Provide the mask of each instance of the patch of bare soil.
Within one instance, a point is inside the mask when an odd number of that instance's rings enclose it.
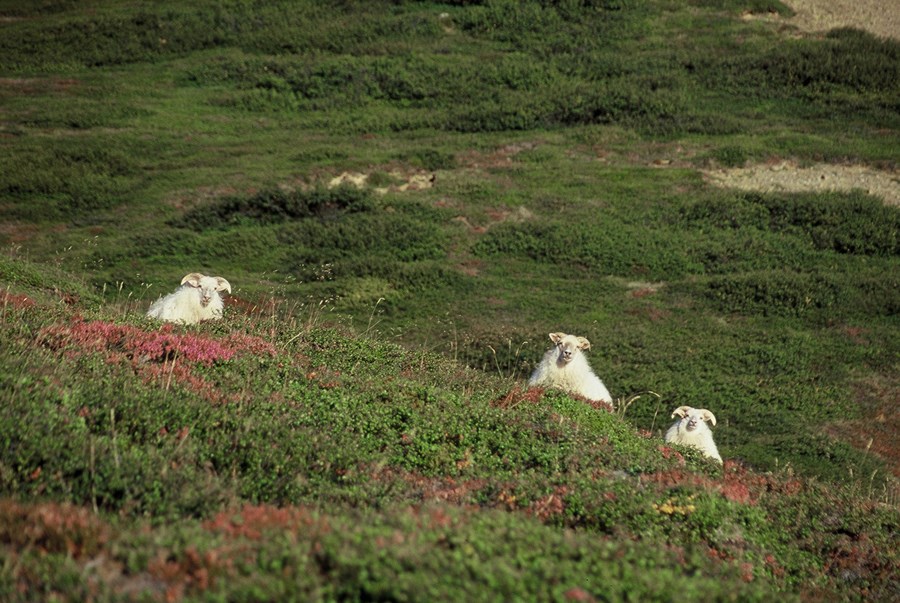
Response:
[[[871,195],[881,198],[885,204],[900,207],[900,173],[893,171],[883,171],[858,165],[819,164],[803,168],[790,161],[781,161],[776,163],[751,166],[742,168],[707,170],[703,171],[705,178],[711,183],[725,187],[764,192],[812,192],[861,190]]]
[[[761,18],[768,21],[780,22],[792,26],[805,33],[819,33],[842,27],[851,27],[868,31],[874,35],[900,40],[900,3],[895,0],[782,0],[796,13],[792,18],[782,18],[773,13],[761,17],[757,15],[747,15],[747,18]]]
[[[405,173],[399,170],[391,170],[388,175],[399,183],[386,186],[374,187],[374,191],[379,194],[386,194],[393,191],[399,192],[428,189],[432,187],[436,176],[430,172]],[[371,174],[356,172],[344,172],[328,181],[328,187],[332,188],[348,184],[360,188],[365,187],[368,183]]]

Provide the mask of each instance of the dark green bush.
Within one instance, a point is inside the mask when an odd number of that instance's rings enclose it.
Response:
[[[721,311],[729,312],[783,316],[802,316],[807,314],[831,310],[847,301],[843,290],[833,277],[823,275],[782,271],[766,271],[762,272],[730,275],[712,278],[706,286],[706,294],[717,303]]]
[[[171,225],[200,231],[211,228],[224,228],[252,224],[277,224],[286,221],[313,217],[323,220],[329,220],[343,214],[370,211],[373,206],[371,192],[351,186],[342,186],[330,189],[320,188],[304,191],[289,191],[274,189],[262,191],[250,197],[230,197],[187,211],[184,216],[171,221]]]
[[[817,249],[835,251],[839,253],[892,257],[900,254],[900,211],[885,205],[878,199],[859,193],[831,193],[790,195],[747,193],[740,193],[733,196],[708,197],[684,206],[680,210],[680,217],[691,225],[721,229],[748,229],[768,230],[807,240]]]
[[[698,268],[681,249],[677,239],[670,232],[623,224],[614,219],[601,220],[591,224],[580,223],[568,224],[526,222],[522,224],[501,225],[490,230],[474,247],[474,252],[481,257],[502,256],[529,259],[542,263],[577,267],[598,275],[639,276],[658,279],[676,278],[692,272]]]
[[[817,248],[835,251],[839,253],[882,256],[900,256],[900,213],[897,209],[883,204],[879,199],[859,193],[849,194],[829,193],[816,195],[780,196],[761,196],[758,201],[769,211],[771,228],[788,232],[794,229],[804,230]]]
[[[398,159],[410,164],[430,171],[443,170],[448,170],[457,167],[457,163],[454,154],[437,149],[429,148],[425,148],[399,154]]]
[[[135,185],[139,170],[128,149],[120,149],[114,144],[83,144],[70,141],[56,141],[37,147],[29,147],[14,154],[0,154],[0,192],[8,201],[8,214],[17,218],[37,222],[60,220],[78,220],[102,210],[106,210],[126,202],[128,194]]]
[[[335,263],[345,259],[364,263],[389,260],[393,262],[408,262],[443,258],[445,237],[434,224],[401,213],[373,212],[345,216],[340,220],[327,221],[303,220],[287,225],[279,230],[277,237],[280,244],[289,247],[287,262],[291,266],[302,264]]]
[[[709,85],[718,88],[722,87],[754,96],[801,96],[814,99],[828,98],[830,94],[841,91],[876,95],[885,106],[895,106],[900,86],[900,43],[855,30],[838,30],[831,33],[825,41],[807,40],[786,40],[759,54],[725,57],[703,76]]]

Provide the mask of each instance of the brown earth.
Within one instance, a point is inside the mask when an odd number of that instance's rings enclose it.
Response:
[[[714,184],[746,190],[799,192],[808,191],[847,191],[858,189],[881,198],[887,205],[900,206],[900,172],[879,170],[861,165],[843,165],[823,164],[801,167],[791,161],[778,161],[770,164],[750,166],[736,169],[711,170],[703,172],[708,181]],[[821,34],[835,28],[848,27],[863,29],[877,36],[900,40],[900,0],[783,0],[796,14],[787,18],[771,13],[765,15],[747,14],[745,18],[783,24],[788,35],[811,35]]]
[[[900,40],[900,3],[896,0],[783,0],[796,14],[792,17],[778,20],[795,27],[802,32],[813,33],[825,32],[834,28],[851,27],[866,30],[877,36],[891,38]]]

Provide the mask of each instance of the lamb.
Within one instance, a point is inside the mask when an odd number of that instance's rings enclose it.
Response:
[[[529,386],[556,387],[568,392],[582,396],[592,401],[612,402],[612,397],[603,383],[592,370],[583,351],[590,348],[590,343],[586,338],[559,332],[548,334],[556,347],[548,350],[530,377]]]
[[[706,456],[714,459],[721,464],[722,459],[713,440],[712,432],[705,422],[708,421],[714,426],[717,420],[712,412],[706,409],[696,409],[689,406],[681,406],[673,411],[672,418],[678,417],[665,434],[665,442],[685,445],[697,448]]]
[[[217,320],[222,318],[224,306],[220,291],[231,292],[231,287],[228,281],[221,277],[212,277],[197,273],[190,273],[183,277],[180,288],[174,292],[162,297],[152,304],[147,313],[147,317],[165,321],[187,324],[195,324],[204,320]]]

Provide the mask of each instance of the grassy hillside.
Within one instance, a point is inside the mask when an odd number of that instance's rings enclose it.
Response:
[[[890,599],[897,596],[900,354],[900,212],[867,193],[753,193],[712,187],[700,170],[782,160],[862,164],[896,173],[900,105],[900,44],[851,29],[811,37],[741,15],[791,10],[775,1],[194,2],[0,2],[0,577],[4,600],[423,600],[427,599],[654,600]],[[615,413],[558,392],[523,387],[530,371],[559,329],[591,339],[590,362],[620,403]],[[193,327],[161,326],[142,317],[150,303],[194,270],[226,277],[233,285],[223,321]],[[724,469],[661,439],[672,409],[683,404],[712,409]]]

